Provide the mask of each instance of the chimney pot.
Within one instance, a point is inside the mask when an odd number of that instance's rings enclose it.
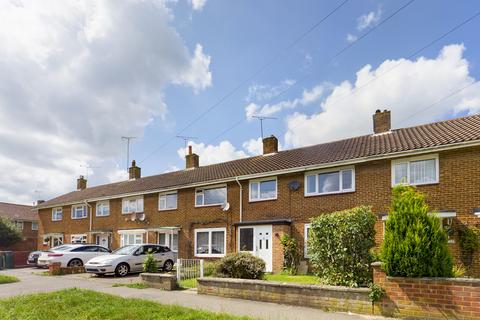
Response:
[[[374,133],[377,134],[387,132],[391,130],[391,113],[390,111],[385,109],[382,113],[378,108],[373,116],[373,125]]]
[[[192,152],[192,146],[189,146],[189,153],[185,156],[186,162],[186,169],[197,168],[199,167],[199,156],[196,154]]]
[[[77,190],[82,190],[86,189],[87,185],[87,181],[84,177],[83,175],[80,175],[78,179],[77,180]]]
[[[138,179],[141,178],[141,168],[137,166],[136,165],[136,161],[134,160],[133,159],[132,164],[128,171],[129,171],[129,178],[130,180],[134,179]]]
[[[264,156],[266,154],[277,153],[278,151],[278,139],[273,135],[269,136],[271,137],[267,137],[263,139],[263,152]]]
[[[192,147],[190,144],[188,147],[188,154],[191,155],[192,155]]]

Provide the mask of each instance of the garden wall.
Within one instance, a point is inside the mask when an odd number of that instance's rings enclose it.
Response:
[[[416,318],[424,319],[427,318],[431,319],[435,318],[442,319],[448,318],[461,319],[480,319],[480,279],[446,278],[415,278],[389,277],[380,269],[380,263],[376,263],[372,265],[374,270],[374,282],[380,286],[385,290],[385,294],[382,300],[376,304],[381,314],[390,316]]]
[[[370,290],[366,288],[354,288],[316,285],[309,285],[273,282],[261,280],[229,279],[225,278],[199,278],[197,282],[198,293],[233,298],[238,298],[259,301],[271,302],[318,308],[326,310],[351,312],[358,313],[370,313],[373,308],[368,295]]]

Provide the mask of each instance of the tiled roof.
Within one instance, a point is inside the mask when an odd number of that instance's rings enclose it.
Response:
[[[295,149],[281,151],[275,154],[264,156],[257,156],[216,164],[210,165],[188,170],[184,170],[146,177],[139,179],[97,186],[65,194],[43,203],[38,207],[50,207],[54,205],[104,197],[162,189],[172,188],[247,175],[261,174],[276,171],[331,163],[377,156],[385,156],[399,152],[414,151],[427,148],[438,147],[465,142],[480,140],[480,115],[470,116],[407,128],[395,129],[388,133],[373,135],[367,135]]]
[[[36,210],[32,210],[34,207],[30,206],[8,203],[0,202],[0,217],[5,217],[14,220],[37,221],[38,221],[38,215]]]

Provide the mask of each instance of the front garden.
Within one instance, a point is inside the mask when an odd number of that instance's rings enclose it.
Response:
[[[14,276],[4,275],[0,275],[0,284],[5,284],[10,283],[19,282],[19,280],[18,278]]]

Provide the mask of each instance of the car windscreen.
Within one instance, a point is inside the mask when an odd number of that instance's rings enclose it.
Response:
[[[112,252],[112,254],[125,255],[129,255],[133,254],[134,251],[135,253],[136,248],[137,250],[139,246],[133,245],[128,245],[123,247],[122,247]]]

